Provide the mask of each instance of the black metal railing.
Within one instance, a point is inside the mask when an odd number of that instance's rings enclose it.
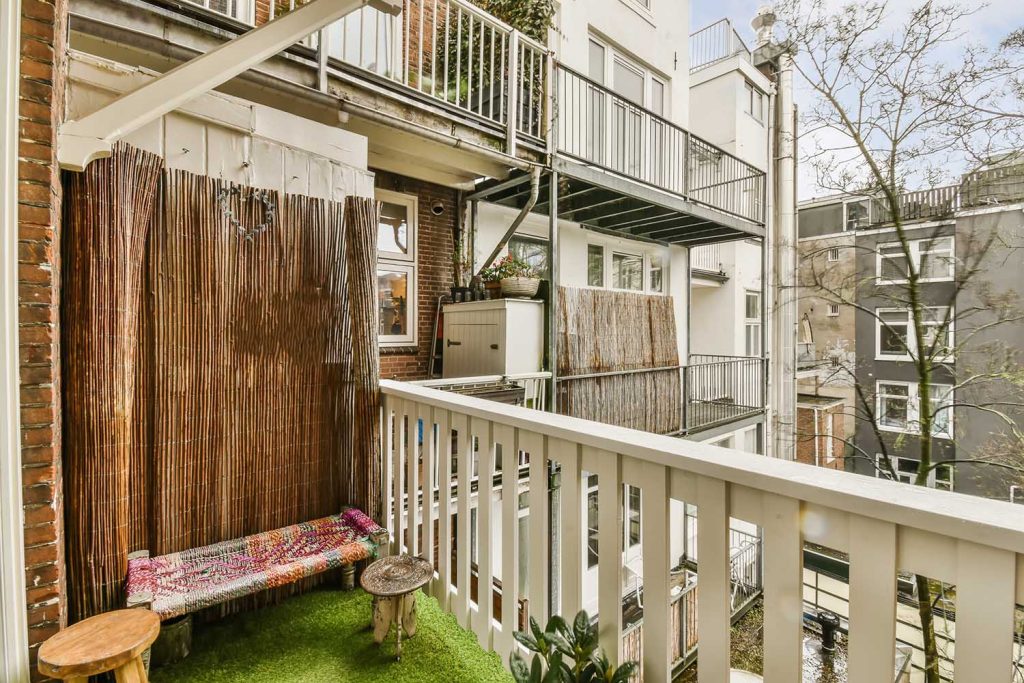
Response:
[[[719,211],[760,224],[764,222],[765,173],[760,170],[595,81],[561,64],[555,64],[555,77],[558,134],[555,143],[559,153],[668,192]]]
[[[743,357],[703,354],[691,354],[689,365],[683,367],[683,428],[688,433],[758,414],[764,410],[764,359],[756,357]]]

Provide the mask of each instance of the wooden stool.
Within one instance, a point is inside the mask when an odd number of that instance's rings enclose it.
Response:
[[[154,642],[160,630],[160,619],[154,612],[140,608],[113,611],[92,617],[70,626],[44,642],[38,652],[38,666],[40,673],[50,677],[76,683],[85,683],[89,676],[113,670],[117,683],[146,683],[148,679],[141,654]]]

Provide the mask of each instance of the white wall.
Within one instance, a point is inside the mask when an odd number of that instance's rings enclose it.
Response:
[[[672,295],[676,321],[677,340],[681,362],[685,360],[687,353],[687,309],[689,297],[687,285],[687,249],[680,247],[668,247],[656,244],[612,236],[583,228],[578,223],[559,221],[559,277],[561,286],[587,287],[587,251],[589,243],[603,245],[607,251],[616,250],[662,258],[665,294]],[[480,202],[478,210],[478,219],[474,242],[474,268],[478,270],[508,229],[518,212],[511,208]],[[547,240],[549,231],[548,217],[530,213],[514,234]]]
[[[373,197],[373,174],[367,170],[367,141],[363,136],[212,91],[195,99],[179,109],[124,137],[126,142],[164,157],[167,167],[222,178],[256,187],[341,201],[349,195]],[[155,77],[145,71],[72,51],[67,105],[68,119],[78,119],[108,103],[119,93],[132,90]]]
[[[738,241],[721,245],[721,261],[729,278],[719,287],[694,286],[691,291],[692,303],[691,322],[692,326],[690,339],[693,353],[731,355],[746,355],[744,327],[745,295],[748,290],[761,291],[761,251],[759,246],[745,241]]]
[[[636,0],[563,0],[559,6],[555,29],[550,45],[555,49],[560,61],[584,75],[588,73],[588,38],[593,33],[611,44],[626,55],[647,65],[669,82],[669,119],[686,128],[688,122],[689,20],[689,0],[649,0],[650,9],[645,9]]]
[[[768,168],[768,98],[775,88],[768,79],[744,59],[737,56],[701,70],[693,75],[690,85],[690,129],[692,133],[720,147],[762,170]],[[765,94],[764,109],[764,121],[759,121],[744,110],[746,94],[745,84],[748,80]]]

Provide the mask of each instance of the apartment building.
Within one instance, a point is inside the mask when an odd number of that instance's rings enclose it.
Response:
[[[946,354],[938,354],[932,377],[932,456],[938,463],[964,459],[972,462],[938,466],[928,478],[931,486],[1006,499],[1017,481],[1004,466],[977,463],[986,460],[1012,465],[1013,454],[999,449],[1022,416],[1015,407],[1018,389],[1002,377],[1017,368],[1016,351],[1022,329],[1016,312],[1019,277],[1011,264],[1022,221],[1021,167],[1010,159],[965,175],[958,185],[902,195],[903,229],[914,267],[919,272],[925,324]],[[900,481],[912,481],[920,460],[918,376],[906,287],[907,260],[882,201],[862,198],[834,197],[800,203],[801,321],[800,391],[819,402],[831,399],[843,404],[846,468],[866,475],[883,476],[875,458],[888,451]],[[821,425],[805,415],[799,437],[814,442],[824,434]]]
[[[434,324],[442,297],[452,285],[453,260],[468,254],[475,273],[498,248],[526,255],[544,270],[549,283],[543,312],[548,331],[539,369],[555,373],[559,287],[619,291],[671,299],[679,381],[683,394],[679,433],[696,440],[789,459],[787,451],[771,448],[768,354],[772,282],[768,273],[768,243],[792,190],[768,186],[776,122],[788,120],[784,104],[775,102],[781,58],[750,51],[727,21],[689,36],[688,5],[627,0],[561,4],[548,37],[531,37],[462,0],[312,4],[272,1],[71,0],[23,3],[20,199],[19,269],[21,449],[21,512],[4,520],[25,538],[25,552],[2,558],[27,570],[26,619],[17,623],[32,650],[69,621],[62,466],[60,169],[75,174],[122,143],[156,156],[168,171],[211,179],[223,192],[212,210],[233,225],[242,223],[227,205],[237,196],[262,226],[273,221],[277,198],[296,195],[333,203],[353,196],[380,201],[376,264],[380,374],[384,378],[425,379],[435,349]],[[621,540],[635,591],[642,572],[639,487],[619,493],[631,524]],[[672,536],[671,556],[681,562],[694,541],[683,524]],[[493,545],[493,579],[501,581],[501,546]],[[672,501],[680,519],[693,514],[682,501]]]

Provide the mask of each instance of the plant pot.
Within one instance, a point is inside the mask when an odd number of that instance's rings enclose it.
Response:
[[[503,297],[514,298],[531,298],[536,295],[540,284],[540,280],[536,278],[527,278],[515,277],[501,279],[501,289]]]
[[[486,290],[489,294],[489,299],[496,299],[501,298],[502,289],[502,285],[501,281],[490,281],[485,283]]]

